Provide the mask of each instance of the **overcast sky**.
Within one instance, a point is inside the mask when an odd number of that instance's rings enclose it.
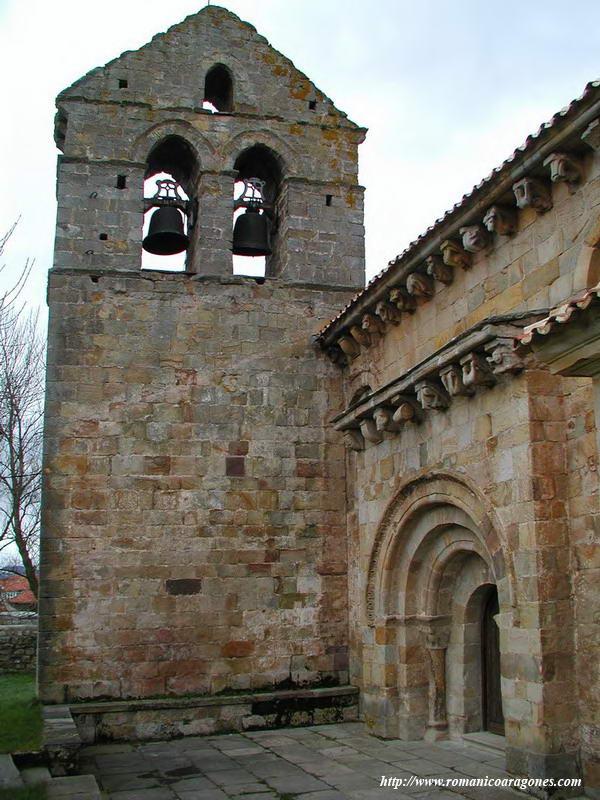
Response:
[[[367,273],[369,278],[522,143],[525,137],[581,92],[600,72],[600,2],[596,0],[503,0],[499,3],[470,0],[224,0],[221,4],[251,23],[356,122],[370,129],[360,152],[360,180],[366,187]],[[154,35],[203,7],[192,0],[62,0],[58,5],[47,0],[0,0],[0,70],[2,90],[1,150],[4,156],[3,183],[0,193],[0,232],[20,215],[22,220],[4,259],[12,272],[27,255],[37,260],[28,297],[43,306],[47,269],[51,266],[55,211],[55,168],[57,152],[52,139],[55,94],[89,70],[147,42]],[[8,269],[0,278],[6,285]]]

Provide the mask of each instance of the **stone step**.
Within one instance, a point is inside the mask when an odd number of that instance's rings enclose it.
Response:
[[[81,775],[53,778],[47,785],[47,800],[101,800],[101,796],[99,788],[94,775]]]
[[[30,767],[21,770],[21,778],[25,785],[34,785],[43,783],[47,783],[52,779],[49,770],[45,767]]]
[[[9,754],[0,754],[0,788],[22,788],[24,784],[21,778],[19,771],[15,765],[11,755]]]
[[[479,731],[462,735],[463,740],[470,744],[485,750],[495,752],[501,755],[505,754],[506,742],[505,737],[500,735],[494,734],[488,731]]]

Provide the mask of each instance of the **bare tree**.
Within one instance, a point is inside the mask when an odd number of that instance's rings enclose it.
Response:
[[[27,311],[19,296],[33,264],[28,261],[13,286],[0,296],[0,552],[13,553],[16,548],[32,591],[38,596],[38,583],[36,567],[38,557],[44,376],[44,344],[37,330],[37,315]],[[14,229],[15,225],[0,239],[0,256]]]

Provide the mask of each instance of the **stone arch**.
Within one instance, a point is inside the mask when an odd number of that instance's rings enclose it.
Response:
[[[401,485],[384,513],[373,544],[367,579],[367,625],[375,628],[374,635],[365,633],[364,653],[373,666],[367,672],[378,677],[364,691],[365,719],[376,734],[385,737],[437,739],[448,735],[450,717],[456,731],[474,730],[481,718],[480,708],[483,696],[474,675],[473,647],[465,628],[469,598],[487,584],[497,587],[501,608],[509,611],[514,595],[514,580],[509,577],[497,522],[489,503],[464,475],[449,471],[417,474]],[[454,648],[452,661],[445,656],[450,645]]]
[[[295,149],[279,136],[265,129],[260,129],[253,131],[245,131],[238,134],[223,146],[220,151],[220,169],[225,170],[230,170],[240,154],[257,145],[261,145],[271,151],[278,162],[282,179],[289,177],[297,173],[298,169],[298,159]]]
[[[577,291],[593,287],[600,282],[600,215],[591,220],[582,232],[582,242],[575,270],[573,290]]]
[[[385,608],[386,603],[407,600],[402,595],[414,582],[415,564],[420,563],[417,557],[419,550],[423,553],[428,541],[439,541],[444,529],[458,526],[469,541],[468,547],[477,551],[489,566],[498,585],[501,605],[505,607],[513,606],[514,590],[514,575],[510,564],[505,559],[493,510],[488,502],[464,475],[447,471],[420,474],[401,485],[386,509],[376,532],[369,562],[366,591],[366,616],[368,625],[375,625],[378,618],[409,613],[412,604]],[[399,572],[392,567],[400,562],[404,564],[404,569]]]
[[[163,140],[170,136],[177,136],[184,140],[191,148],[201,171],[212,171],[216,170],[215,149],[208,139],[190,123],[183,120],[171,120],[156,124],[142,133],[134,142],[131,154],[132,160],[145,163],[149,153]]]

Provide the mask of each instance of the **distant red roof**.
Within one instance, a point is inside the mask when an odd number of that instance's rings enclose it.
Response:
[[[36,598],[29,586],[29,582],[25,576],[17,575],[13,575],[6,578],[0,578],[0,605],[4,605],[7,601],[12,606],[36,604]]]

